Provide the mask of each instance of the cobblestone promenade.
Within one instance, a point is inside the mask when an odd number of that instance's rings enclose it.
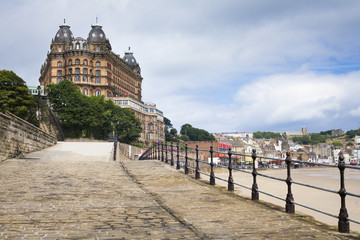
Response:
[[[219,187],[213,187],[193,179],[169,166],[157,161],[131,161],[123,159],[120,163],[111,161],[111,153],[112,143],[60,143],[42,152],[29,154],[26,159],[12,159],[0,164],[0,239],[357,239],[352,235],[344,235],[310,223],[285,213],[237,196]]]

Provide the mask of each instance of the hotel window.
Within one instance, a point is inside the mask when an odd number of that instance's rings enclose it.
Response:
[[[76,59],[75,62],[76,65],[80,65],[80,60],[78,59]]]
[[[84,61],[83,59],[83,64],[86,65],[88,65],[88,61],[85,59]]]
[[[75,68],[75,72],[76,74],[80,74],[80,68]]]
[[[96,67],[100,67],[100,62],[98,60],[96,63]]]
[[[83,74],[87,74],[88,72],[87,73],[87,68],[84,68],[83,70]]]
[[[96,96],[100,96],[101,95],[101,91],[100,90],[96,90]]]
[[[68,62],[69,65],[72,65],[72,61],[71,58]]]
[[[60,60],[57,64],[57,67],[62,67],[62,62]]]

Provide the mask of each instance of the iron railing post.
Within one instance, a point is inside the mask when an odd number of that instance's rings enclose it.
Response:
[[[338,157],[339,161],[338,163],[338,167],[340,171],[340,189],[338,192],[341,198],[341,205],[340,212],[338,218],[339,219],[338,224],[338,231],[342,233],[349,233],[350,230],[347,209],[345,203],[346,192],[344,180],[344,172],[345,168],[344,157],[342,152],[340,152]]]
[[[164,161],[164,145],[162,141],[161,144],[161,161]]]
[[[229,160],[228,163],[229,176],[228,179],[228,189],[229,191],[233,191],[234,189],[234,182],[232,174],[232,164],[231,159],[232,161],[231,157],[232,155],[231,148],[229,148],[228,153]]]
[[[256,149],[253,149],[252,155],[253,163],[253,169],[252,173],[253,177],[252,194],[252,200],[259,200],[259,196],[258,187],[256,180],[257,172],[255,166],[256,168],[255,162],[257,157],[256,154]]]
[[[156,159],[156,151],[155,142],[153,142],[153,159]]]
[[[171,142],[171,166],[174,166],[174,162],[173,153],[173,142]]]
[[[165,163],[168,163],[168,155],[167,146],[167,142],[165,142]]]
[[[186,143],[185,146],[185,174],[188,174],[189,170],[188,169],[188,147]]]
[[[199,152],[198,148],[198,145],[196,145],[196,168],[195,175],[195,179],[200,179],[199,165],[198,150]]]
[[[214,171],[213,166],[214,168],[213,157],[213,146],[210,146],[210,156],[211,160],[210,164],[211,168],[210,175],[210,185],[215,185],[215,178]]]
[[[288,192],[286,198],[286,212],[289,213],[295,213],[295,206],[293,202],[294,200],[293,195],[291,190],[291,186],[292,182],[290,170],[291,159],[290,158],[290,152],[287,152],[286,155],[286,159],[285,161],[287,165],[287,176],[286,181],[288,188]]]
[[[114,145],[114,153],[113,160],[116,161],[117,146],[117,134],[115,134]]]
[[[159,161],[161,157],[160,150],[160,141],[157,142],[157,148],[158,146],[157,150],[158,154],[158,159]]]
[[[180,169],[180,161],[179,156],[180,158],[179,151],[179,142],[177,142],[177,162],[176,169]]]

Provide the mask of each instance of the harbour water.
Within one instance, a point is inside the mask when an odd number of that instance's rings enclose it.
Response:
[[[335,215],[339,214],[341,204],[340,195],[310,188],[294,184],[292,184],[292,190],[294,201],[328,212]],[[309,167],[304,168],[291,169],[291,180],[337,191],[340,189],[340,176],[338,168]],[[282,198],[286,198],[287,190],[287,184],[283,181],[279,181],[259,176],[258,175],[257,180],[259,190],[269,193]],[[360,194],[360,170],[350,169],[345,169],[345,190],[349,192]],[[329,225],[337,226],[338,219],[295,205],[295,212],[302,213],[312,216],[317,220],[325,223]],[[360,222],[360,198],[350,196],[346,196],[346,205],[349,217]],[[235,171],[233,171],[234,182],[250,187],[252,186],[253,178],[251,174]],[[257,172],[279,178],[286,179],[286,169],[267,169],[265,170],[259,170]],[[260,193],[259,196],[261,200],[281,206],[285,208],[285,202]],[[246,197],[251,198],[251,191],[235,185],[235,192],[240,195]],[[350,222],[350,230],[360,232],[360,224]],[[227,179],[229,173],[223,172],[216,172],[216,176]],[[216,184],[227,186],[227,182],[217,180]],[[250,173],[253,170],[248,169]]]

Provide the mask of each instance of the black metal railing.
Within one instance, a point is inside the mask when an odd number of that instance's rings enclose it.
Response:
[[[209,150],[199,148],[197,144],[195,148],[188,147],[188,145],[179,145],[179,142],[175,146],[171,141],[170,145],[166,142],[155,142],[139,159],[156,159],[168,163],[168,152],[171,152],[170,164],[174,167],[174,150],[176,153],[176,169],[184,168],[184,173],[189,175],[190,169],[195,175],[195,179],[200,179],[200,174],[208,176],[210,185],[215,185],[215,179],[227,182],[229,191],[234,190],[234,185],[247,189],[251,191],[251,200],[259,200],[259,193],[263,194],[268,196],[285,202],[285,211],[288,213],[295,213],[295,205],[297,205],[328,216],[338,219],[338,232],[347,233],[350,231],[349,222],[360,224],[359,220],[349,218],[345,202],[346,196],[351,196],[356,198],[360,198],[360,194],[345,191],[345,183],[344,170],[348,168],[360,170],[359,166],[346,165],[344,161],[344,157],[342,152],[339,153],[339,159],[338,164],[328,164],[302,161],[291,159],[288,151],[285,159],[260,156],[256,156],[256,150],[254,149],[251,155],[231,152],[231,148],[226,152],[214,151],[212,145]],[[291,166],[295,164],[300,164],[310,166],[315,166],[338,167],[340,176],[340,190],[337,191],[301,182],[293,181],[291,177]],[[294,184],[339,195],[341,206],[339,216],[295,201],[292,191],[292,184]],[[256,164],[260,160],[284,162],[286,166],[286,177],[285,179],[267,175],[257,172]],[[286,198],[280,197],[259,189],[257,183],[258,176],[284,182],[287,184],[287,191]],[[253,175],[252,187],[250,187],[234,181],[233,175],[233,171],[237,171]],[[235,165],[232,161],[233,156],[238,157],[247,157],[252,159],[251,171],[246,170]],[[214,168],[228,168],[228,180],[215,176]],[[227,155],[227,164],[218,164],[214,163],[214,153]],[[199,159],[199,152],[207,153],[210,157],[209,161],[204,161]],[[200,170],[200,163],[208,167],[209,173]],[[190,152],[193,157],[189,157]],[[189,165],[192,161],[192,166]]]

